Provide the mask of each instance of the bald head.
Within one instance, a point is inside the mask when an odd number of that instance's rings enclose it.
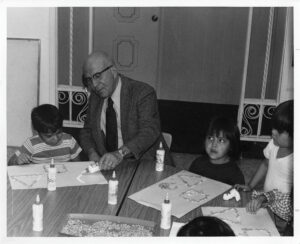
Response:
[[[99,70],[104,69],[104,68],[113,64],[112,60],[109,57],[105,52],[102,52],[98,51],[100,52],[95,52],[89,55],[87,59],[85,61],[83,65],[83,73],[89,73],[91,74],[93,70]]]
[[[89,89],[97,94],[99,97],[104,98],[111,96],[115,89],[118,81],[118,74],[114,66],[112,61],[109,57],[105,52],[95,52],[90,54],[86,60],[83,65],[82,76],[84,85]]]

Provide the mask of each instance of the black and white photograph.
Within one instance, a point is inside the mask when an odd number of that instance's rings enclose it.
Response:
[[[297,81],[299,74],[300,48],[298,28],[300,4],[295,1],[231,1],[143,2],[83,1],[13,1],[3,0],[0,4],[0,30],[1,48],[0,67],[2,120],[1,127],[2,182],[1,187],[2,204],[1,243],[65,242],[98,243],[102,241],[129,243],[154,242],[184,242],[233,243],[248,242],[281,243],[285,241],[299,244],[299,197],[297,155],[294,150],[297,146],[297,108]]]

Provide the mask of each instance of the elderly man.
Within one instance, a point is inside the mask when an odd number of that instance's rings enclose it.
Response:
[[[155,90],[152,87],[145,83],[133,80],[118,73],[111,59],[104,52],[95,52],[90,55],[84,63],[83,68],[83,83],[91,93],[89,100],[89,105],[86,119],[84,127],[80,133],[80,140],[83,150],[87,153],[89,160],[97,162],[101,165],[102,169],[107,170],[115,168],[124,158],[131,158],[139,159],[143,157],[154,160],[156,148],[161,140],[165,144],[160,132],[160,121]]]

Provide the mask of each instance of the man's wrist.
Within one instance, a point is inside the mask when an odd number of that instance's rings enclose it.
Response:
[[[119,154],[122,159],[125,159],[131,157],[132,153],[131,153],[130,149],[125,146],[123,146],[119,148],[118,151]]]
[[[94,148],[90,148],[88,151],[88,155],[90,155],[96,153],[97,153],[95,149]]]

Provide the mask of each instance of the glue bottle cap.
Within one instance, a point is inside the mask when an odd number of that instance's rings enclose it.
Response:
[[[160,142],[159,147],[159,148],[163,148],[162,143],[163,142]]]
[[[40,199],[39,194],[37,194],[36,199],[36,204],[39,204],[40,203]]]
[[[116,174],[114,170],[113,172],[112,177],[114,180],[116,178]]]
[[[169,196],[167,192],[164,202],[165,203],[170,203]]]
[[[50,168],[54,168],[55,167],[54,163],[54,159],[52,157],[50,164]]]

